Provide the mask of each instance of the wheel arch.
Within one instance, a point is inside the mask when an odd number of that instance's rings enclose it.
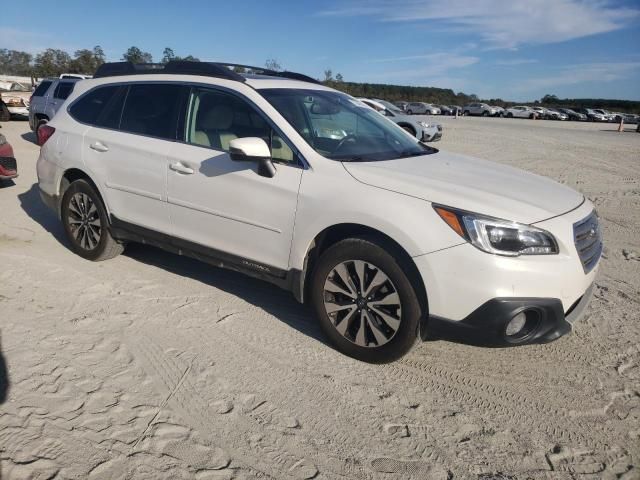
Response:
[[[342,240],[356,237],[360,238],[364,237],[371,238],[374,242],[394,255],[398,260],[407,273],[410,279],[415,286],[418,297],[424,312],[428,312],[428,299],[425,285],[415,263],[407,251],[394,239],[380,230],[357,223],[340,223],[327,227],[315,236],[307,249],[302,270],[298,275],[294,275],[297,279],[296,284],[291,286],[296,299],[302,303],[309,297],[308,292],[311,275],[315,267],[317,260],[323,252],[333,245]]]
[[[417,131],[415,127],[409,123],[405,122],[400,122],[396,124],[401,127],[406,129],[410,129],[414,136],[418,135],[417,134]]]
[[[101,189],[93,179],[83,170],[76,167],[71,167],[64,171],[60,179],[58,187],[58,212],[60,214],[62,198],[69,185],[73,182],[81,179],[87,181],[95,190],[100,198],[105,209],[106,210],[108,219],[110,220],[110,210]]]

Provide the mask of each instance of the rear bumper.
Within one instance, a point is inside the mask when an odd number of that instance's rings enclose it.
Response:
[[[57,195],[51,195],[46,192],[41,188],[39,188],[40,196],[44,204],[57,214],[59,218],[59,204]]]
[[[446,340],[473,345],[499,347],[503,347],[551,342],[571,331],[572,325],[582,317],[591,299],[594,286],[592,283],[586,291],[565,314],[561,300],[550,298],[495,298],[485,303],[461,321],[455,321],[433,316],[429,318],[421,330],[421,339],[426,340]],[[506,328],[510,321],[519,313],[525,313],[527,320],[522,334],[510,337],[506,335]]]
[[[7,106],[8,109],[11,115],[22,116],[28,117],[29,113],[29,111],[28,107],[24,106],[13,107],[11,106]]]

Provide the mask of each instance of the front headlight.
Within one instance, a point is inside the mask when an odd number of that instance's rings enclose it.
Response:
[[[430,128],[431,126],[430,124],[426,122],[421,121],[417,123],[420,123],[418,124],[425,128]]]
[[[438,205],[433,205],[434,209],[443,220],[458,234],[477,248],[488,253],[508,256],[531,255],[541,255],[558,254],[557,242],[551,233],[533,226],[500,219]]]

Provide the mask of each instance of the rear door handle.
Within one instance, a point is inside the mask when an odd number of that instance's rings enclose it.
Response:
[[[169,165],[170,169],[179,173],[186,174],[193,174],[194,170],[191,168],[186,166],[179,162],[177,163],[173,163]]]
[[[93,143],[88,147],[98,152],[106,152],[109,150],[107,146],[102,143],[98,141],[97,141]]]

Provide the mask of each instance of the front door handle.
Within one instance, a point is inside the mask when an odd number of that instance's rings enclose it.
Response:
[[[94,150],[98,152],[106,152],[109,150],[107,146],[102,143],[98,141],[95,142],[89,145],[89,147]]]
[[[182,174],[193,174],[194,170],[191,168],[186,166],[179,162],[177,163],[173,163],[168,166],[172,170]]]

